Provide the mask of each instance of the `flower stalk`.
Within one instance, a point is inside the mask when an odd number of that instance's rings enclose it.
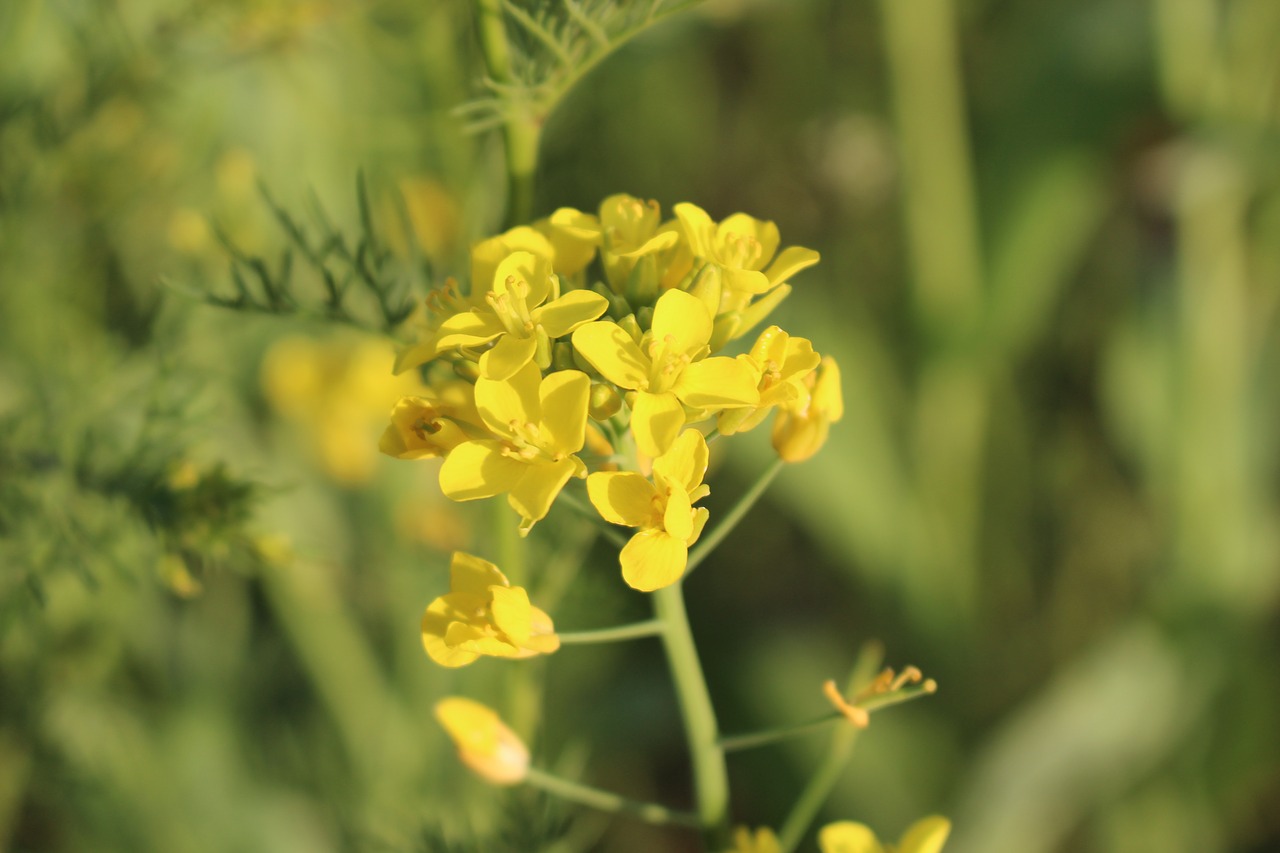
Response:
[[[675,810],[656,804],[633,800],[616,794],[559,777],[536,768],[529,768],[524,783],[569,801],[608,812],[628,815],[650,824],[680,826],[697,829],[701,825],[697,814]]]

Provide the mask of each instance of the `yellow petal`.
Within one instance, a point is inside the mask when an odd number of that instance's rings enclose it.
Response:
[[[529,638],[531,630],[531,608],[527,592],[521,587],[510,588],[503,586],[496,586],[491,589],[492,599],[491,607],[494,625],[516,645],[523,645]]]
[[[478,654],[471,651],[453,648],[446,643],[445,638],[449,626],[452,622],[448,615],[450,609],[443,598],[438,598],[425,610],[421,623],[421,633],[424,649],[430,658],[438,664],[447,667],[453,668],[470,664],[478,658]]]
[[[695,508],[691,533],[685,544],[691,548],[698,541],[709,518],[709,511],[704,508]],[[693,500],[699,499],[702,496],[690,495]]]
[[[474,653],[479,655],[506,658],[515,657],[519,651],[518,646],[501,637],[494,634],[489,626],[482,627],[458,622],[449,624],[444,640],[446,645],[452,648]]]
[[[723,282],[725,287],[733,292],[745,294],[761,294],[771,290],[772,284],[764,273],[754,270],[729,268],[723,270]]]
[[[723,245],[734,237],[755,241],[759,245],[758,253],[751,259],[747,269],[761,269],[774,255],[781,239],[776,224],[771,221],[757,219],[745,213],[735,213],[723,220],[717,228],[717,240]]]
[[[709,452],[704,436],[696,429],[687,429],[674,441],[668,451],[653,462],[653,471],[688,492],[692,492],[702,483],[708,463]]]
[[[674,206],[673,210],[684,228],[686,237],[695,256],[709,259],[712,255],[711,243],[715,232],[715,224],[704,210],[696,205],[689,203],[679,203]]]
[[[650,238],[639,247],[626,252],[617,253],[618,257],[634,259],[656,252],[674,247],[679,241],[679,234],[673,230],[658,233]]]
[[[530,361],[505,380],[492,380],[481,377],[475,382],[475,402],[481,417],[491,430],[500,435],[512,436],[511,424],[539,423],[541,412],[539,400],[539,389],[541,382],[541,371]]]
[[[884,853],[884,849],[871,829],[862,824],[849,821],[841,821],[824,826],[817,836],[821,853]]]
[[[554,626],[550,617],[543,611],[536,607],[531,607],[530,616],[530,635],[522,645],[524,652],[520,657],[526,657],[538,654],[551,654],[560,648],[560,641],[554,630]]]
[[[843,402],[841,386],[841,375],[837,362],[829,356],[822,359],[820,373],[813,389],[811,406],[819,411],[831,422],[840,421],[843,415]]]
[[[523,464],[524,473],[520,480],[510,488],[508,499],[511,505],[528,523],[520,529],[526,534],[532,523],[544,518],[552,503],[569,478],[576,472],[579,464],[574,457],[552,462]]]
[[[482,600],[489,600],[491,586],[509,586],[509,582],[496,565],[473,555],[462,552],[454,552],[451,559],[450,576],[450,586],[451,596],[460,594],[477,597]]]
[[[818,263],[820,259],[819,253],[813,250],[797,246],[785,248],[767,269],[765,273],[771,284],[775,285],[785,282],[792,276],[802,270]]]
[[[791,287],[787,284],[783,284],[774,288],[761,298],[756,300],[741,311],[738,320],[738,324],[731,335],[731,339],[735,339],[749,331],[766,318],[791,292]]]
[[[681,373],[671,390],[683,402],[693,408],[716,408],[754,405],[759,402],[758,380],[751,370],[737,359],[722,356],[709,358],[688,365]]]
[[[605,520],[615,524],[636,527],[654,526],[654,503],[657,493],[648,479],[635,472],[597,472],[589,475],[587,479],[588,495],[593,505]]]
[[[801,416],[784,409],[779,409],[772,428],[771,442],[782,460],[792,463],[804,461],[812,457],[824,445],[829,433],[829,422],[826,418]]]
[[[624,580],[635,589],[647,592],[667,586],[679,580],[683,574],[687,564],[688,552],[686,545],[662,530],[648,529],[635,534],[619,554]]]
[[[461,761],[480,776],[493,784],[506,785],[522,781],[529,771],[529,750],[490,708],[463,697],[447,697],[436,703],[435,716],[455,744]]]
[[[949,835],[951,824],[947,819],[939,816],[929,816],[913,824],[904,834],[899,844],[898,853],[940,853]]]
[[[531,318],[534,323],[542,326],[550,338],[559,338],[568,334],[580,326],[601,316],[608,307],[608,299],[592,291],[584,290],[573,290],[531,312]]]
[[[479,345],[492,340],[503,332],[504,328],[495,315],[490,312],[473,311],[461,313],[447,319],[440,327],[437,334],[437,351],[455,347]]]
[[[490,441],[472,441],[463,443],[452,450],[439,471],[439,484],[444,494],[452,500],[465,501],[490,497],[510,490],[523,477],[527,463],[504,456],[501,443]]]
[[[574,331],[572,337],[573,345],[580,355],[605,378],[622,388],[638,389],[647,387],[650,364],[627,332],[613,322],[603,321],[585,324]]]
[[[393,365],[393,373],[397,375],[434,359],[438,350],[438,336],[432,335],[424,339],[407,346],[397,348],[395,361]]]
[[[566,370],[553,373],[542,380],[539,392],[541,410],[543,414],[540,428],[545,436],[545,446],[560,454],[572,454],[580,450],[585,442],[585,432],[590,395],[590,381],[585,373],[575,370]]]
[[[675,393],[652,394],[646,391],[636,391],[631,421],[631,426],[637,447],[644,455],[654,457],[664,454],[674,441],[685,423],[684,410]]]
[[[674,339],[674,351],[691,355],[706,345],[711,337],[712,319],[702,301],[687,292],[676,290],[669,290],[662,294],[655,305],[651,329],[654,342],[663,342]]]
[[[530,307],[540,305],[547,297],[551,289],[550,279],[551,271],[549,256],[540,256],[532,252],[518,251],[509,255],[499,263],[495,271],[491,289],[498,295],[512,293],[513,298],[522,298],[510,290],[523,281],[529,289],[524,298]]]
[[[682,543],[686,543],[693,531],[693,512],[687,492],[679,488],[675,488],[670,493],[663,519],[663,526],[668,533]]]
[[[476,291],[488,289],[495,278],[495,274],[500,262],[515,251],[525,251],[544,258],[550,261],[554,255],[554,250],[547,238],[529,226],[518,226],[500,235],[483,241],[472,248],[472,269],[471,282]]]
[[[532,361],[537,347],[536,337],[520,338],[507,334],[500,337],[494,347],[483,354],[479,361],[480,374],[485,378],[492,380],[507,380],[523,367]]]

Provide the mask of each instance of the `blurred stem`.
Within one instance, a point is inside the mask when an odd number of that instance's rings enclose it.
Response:
[[[561,644],[589,644],[613,642],[660,635],[665,629],[664,623],[655,619],[609,628],[558,633]]]
[[[533,217],[534,186],[542,121],[541,117],[527,98],[511,96],[503,129],[505,143],[508,192],[506,220],[508,227],[531,221]],[[512,73],[511,54],[501,0],[476,0],[479,37],[488,75],[495,83],[510,86],[516,82]]]
[[[779,835],[779,853],[792,853],[797,847],[828,797],[849,760],[861,729],[851,725],[837,727],[833,734],[824,759],[801,793],[782,826]],[[845,694],[855,693],[874,678],[883,661],[883,648],[877,643],[866,643],[862,649],[846,685]]]
[[[662,637],[672,673],[678,701],[684,721],[692,765],[697,803],[698,822],[707,849],[723,850],[729,843],[728,780],[723,750],[720,746],[717,722],[688,621],[680,582],[652,592],[655,613],[664,625]]]
[[[674,825],[696,828],[700,827],[699,818],[695,814],[673,810],[660,805],[632,800],[619,795],[558,777],[535,768],[530,768],[525,779],[526,784],[572,802],[609,812],[627,814],[648,823],[659,825]]]
[[[731,509],[724,516],[712,531],[701,539],[690,553],[686,569],[686,575],[694,570],[723,540],[736,526],[757,501],[786,464],[781,458],[777,458],[771,464]]]
[[[540,720],[540,693],[538,689],[538,677],[542,668],[531,662],[524,665],[510,668],[505,675],[505,698],[504,717],[515,732],[526,742],[532,742]],[[496,563],[509,580],[512,586],[527,587],[528,577],[525,548],[507,502],[499,499],[490,501],[493,512],[491,520],[493,538],[496,542]]]

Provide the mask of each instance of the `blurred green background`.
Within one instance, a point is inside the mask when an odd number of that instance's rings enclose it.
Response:
[[[786,470],[746,523],[685,586],[723,729],[742,731],[822,713],[821,680],[847,672],[864,640],[879,638],[892,665],[916,664],[941,684],[937,696],[875,716],[823,817],[866,821],[888,839],[926,812],[954,819],[949,853],[1258,853],[1280,849],[1280,336],[1280,3],[1264,0],[714,0],[652,28],[585,76],[547,123],[535,198],[539,216],[565,204],[589,210],[614,191],[774,219],[785,241],[823,253],[775,317],[841,362],[847,415],[816,460]],[[387,342],[281,305],[280,317],[208,306],[200,295],[233,293],[220,237],[275,264],[287,240],[257,182],[312,235],[363,233],[355,175],[366,175],[369,216],[405,294],[465,268],[468,243],[502,227],[502,138],[485,125],[483,72],[468,3],[401,0],[8,0],[0,5],[0,848],[17,851],[688,850],[691,839],[466,779],[429,712],[435,698],[454,691],[502,704],[513,666],[491,659],[448,673],[422,655],[416,627],[423,606],[446,588],[450,547],[494,557],[489,508],[442,501],[431,465],[378,458],[374,447],[391,404],[413,381],[390,378]],[[657,643],[572,648],[535,663],[547,687],[525,702],[539,763],[636,797],[688,803],[684,743]],[[554,514],[531,539],[533,596],[567,631],[645,617],[648,602],[622,585],[611,554],[570,514]],[[827,743],[821,735],[731,758],[736,822],[776,826]],[[714,519],[768,462],[766,438],[721,441],[708,502]],[[512,24],[512,37],[538,57],[546,48]],[[353,317],[379,325],[377,306],[355,304]],[[517,7],[561,15],[551,0]]]

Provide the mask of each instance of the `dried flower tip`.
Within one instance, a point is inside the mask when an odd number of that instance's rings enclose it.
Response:
[[[859,728],[865,728],[869,725],[870,719],[867,711],[847,701],[839,690],[834,680],[828,679],[823,685],[823,691],[824,695],[840,713],[846,717],[853,725]]]

